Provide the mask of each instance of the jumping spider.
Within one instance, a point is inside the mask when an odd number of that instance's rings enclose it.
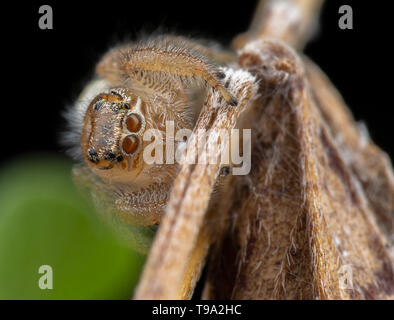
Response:
[[[166,132],[166,121],[173,121],[176,130],[183,129],[192,129],[202,106],[207,86],[211,87],[220,94],[230,107],[237,105],[237,99],[226,89],[222,79],[226,76],[222,67],[234,58],[232,53],[174,36],[161,36],[136,43],[119,46],[109,51],[98,64],[96,70],[98,76],[81,95],[81,97],[69,114],[70,131],[67,136],[73,155],[81,160],[82,164],[74,169],[74,176],[78,183],[87,186],[101,209],[103,205],[113,211],[125,221],[133,225],[148,226],[159,223],[169,197],[170,189],[177,172],[177,164],[148,164],[143,158],[143,152],[148,143],[142,138],[145,131],[153,128]],[[176,149],[184,141],[175,141]]]

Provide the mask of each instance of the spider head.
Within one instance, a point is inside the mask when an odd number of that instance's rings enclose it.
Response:
[[[102,93],[95,97],[88,107],[83,124],[81,138],[81,143],[83,155],[87,164],[100,176],[110,178],[115,180],[119,177],[125,176],[120,173],[138,167],[137,162],[141,161],[140,153],[142,145],[142,138],[145,128],[144,105],[140,97],[126,92],[124,88],[111,89],[109,93]]]

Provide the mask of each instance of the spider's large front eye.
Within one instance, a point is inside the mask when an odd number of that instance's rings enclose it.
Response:
[[[140,130],[142,126],[142,122],[141,118],[138,114],[132,113],[126,119],[125,123],[128,131],[135,133],[139,131]]]
[[[132,155],[136,153],[138,149],[139,145],[139,141],[137,137],[134,135],[128,135],[123,139],[122,146],[122,150],[125,154],[130,155]]]

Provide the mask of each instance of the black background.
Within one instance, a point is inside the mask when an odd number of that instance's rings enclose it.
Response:
[[[118,1],[112,0],[101,3],[92,1],[36,1],[14,3],[11,8],[2,7],[2,30],[3,74],[1,120],[1,162],[7,161],[20,154],[30,152],[50,151],[60,153],[64,152],[59,142],[60,133],[66,126],[61,114],[76,98],[83,87],[93,74],[94,66],[105,51],[113,45],[126,39],[133,39],[141,30],[148,33],[157,30],[177,32],[181,34],[215,39],[225,44],[229,44],[233,36],[247,29],[257,1],[172,1]],[[306,53],[321,66],[341,92],[356,118],[366,122],[373,140],[393,158],[392,128],[393,114],[392,91],[392,52],[389,44],[392,40],[392,19],[384,1],[354,1],[329,0],[324,6],[319,33],[307,46]],[[354,30],[340,30],[338,26],[338,8],[344,4],[351,4],[354,15]],[[42,30],[38,28],[39,8],[44,3],[53,7],[54,30]]]

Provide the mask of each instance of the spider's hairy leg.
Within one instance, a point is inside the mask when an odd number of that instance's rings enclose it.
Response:
[[[165,210],[166,205],[170,194],[170,184],[157,182],[145,187],[132,191],[126,189],[128,188],[119,189],[114,204],[116,208],[116,212],[123,221],[129,224],[143,226],[150,226],[160,222]]]
[[[73,181],[84,190],[85,188],[93,198],[93,202],[102,213],[107,215],[107,219],[115,214],[124,222],[137,226],[151,226],[159,222],[163,214],[166,201],[167,201],[169,188],[162,184],[154,184],[148,187],[133,191],[125,190],[119,186],[109,185],[92,173],[90,169],[85,166],[76,166],[73,170]],[[145,200],[150,196],[156,200],[151,202]]]
[[[128,224],[139,226],[150,226],[160,222],[161,218],[164,213],[164,209],[167,201],[166,192],[162,191],[164,198],[155,202],[150,202],[141,204],[136,202],[139,195],[136,193],[126,193],[118,196],[114,204],[116,209],[116,213],[122,220]],[[159,199],[160,194],[153,192],[151,196],[155,196]]]
[[[225,75],[221,72],[201,54],[189,49],[176,45],[168,46],[163,48],[146,45],[133,46],[126,48],[118,48],[108,54],[97,67],[97,72],[104,77],[113,77],[119,75],[118,81],[124,81],[129,78],[133,79],[141,72],[154,72],[167,74],[183,78],[188,78],[197,77],[202,79],[212,87],[220,92],[224,99],[231,105],[238,105],[237,99],[231,95],[225,87],[221,84],[220,80]]]
[[[162,38],[173,43],[179,43],[179,46],[186,46],[200,53],[210,60],[216,63],[221,66],[225,66],[235,61],[236,57],[236,53],[232,50],[228,48],[223,48],[218,44],[214,42],[208,41],[204,39],[196,39],[190,40],[184,37],[180,36],[172,36],[167,35]]]

